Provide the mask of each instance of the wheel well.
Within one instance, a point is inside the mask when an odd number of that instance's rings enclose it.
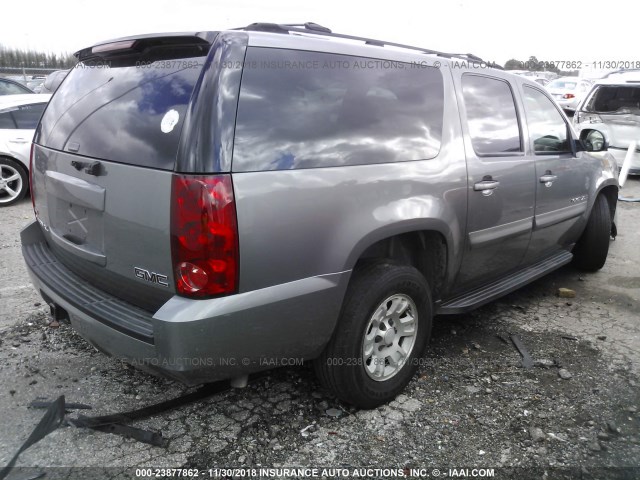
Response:
[[[618,189],[615,185],[610,185],[603,188],[599,193],[603,195],[607,198],[608,203],[611,214],[612,221],[615,215],[618,193]]]
[[[29,176],[29,169],[19,160],[15,158],[4,155],[0,155],[0,159],[9,160],[17,164],[19,168],[21,168],[27,177],[28,180]]]
[[[403,265],[412,266],[423,274],[432,290],[432,296],[434,300],[438,299],[444,284],[447,264],[447,246],[443,235],[434,231],[416,231],[387,238],[377,242],[366,249],[359,258],[355,268],[358,268],[358,264],[375,259],[387,259]]]

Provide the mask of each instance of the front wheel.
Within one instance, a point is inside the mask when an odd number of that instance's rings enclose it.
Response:
[[[403,390],[414,374],[430,336],[432,320],[432,306],[429,286],[421,273],[412,267],[376,262],[355,270],[345,298],[341,315],[332,338],[319,358],[315,361],[315,369],[321,383],[342,400],[362,408],[373,408],[391,400]]]
[[[596,271],[600,269],[604,266],[608,254],[610,238],[612,231],[612,227],[611,214],[607,198],[600,193],[596,199],[593,207],[585,230],[573,249],[573,262],[576,267],[586,271]]]

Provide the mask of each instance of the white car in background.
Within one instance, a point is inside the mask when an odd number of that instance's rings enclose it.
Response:
[[[35,130],[41,116],[51,96],[47,94],[27,94],[23,95],[10,95],[0,96],[0,207],[10,205],[22,199],[27,193],[29,186],[29,160],[31,145]]]
[[[572,121],[578,133],[584,129],[596,129],[602,132],[608,145],[608,150],[615,158],[620,168],[633,141],[640,147],[640,71],[615,72],[598,81],[577,109]],[[629,166],[629,174],[640,175],[640,148],[637,147],[631,157],[631,162]]]
[[[552,96],[562,109],[573,112],[577,107],[580,102],[591,88],[592,84],[590,81],[581,79],[577,77],[561,77],[550,82],[546,87]]]

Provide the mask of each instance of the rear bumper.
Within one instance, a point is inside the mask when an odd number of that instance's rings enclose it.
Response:
[[[37,222],[33,222],[21,232],[23,254],[33,285],[47,298],[68,311],[73,329],[99,350],[144,370],[173,378],[190,385],[223,379],[280,366],[297,365],[318,355],[332,334],[338,315],[350,272],[344,272],[308,278],[255,291],[209,300],[192,300],[175,296],[153,314],[127,303],[96,288],[79,278],[58,261],[48,247]]]

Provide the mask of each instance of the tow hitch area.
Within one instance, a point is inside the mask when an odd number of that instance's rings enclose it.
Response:
[[[56,303],[42,291],[39,291],[42,297],[48,305],[50,310],[48,322],[49,327],[54,328],[58,328],[61,322],[70,323],[70,319],[67,311]]]
[[[49,304],[50,309],[49,322],[49,326],[53,328],[57,328],[61,322],[69,322],[70,320],[68,314],[68,312],[58,305],[54,303]]]

